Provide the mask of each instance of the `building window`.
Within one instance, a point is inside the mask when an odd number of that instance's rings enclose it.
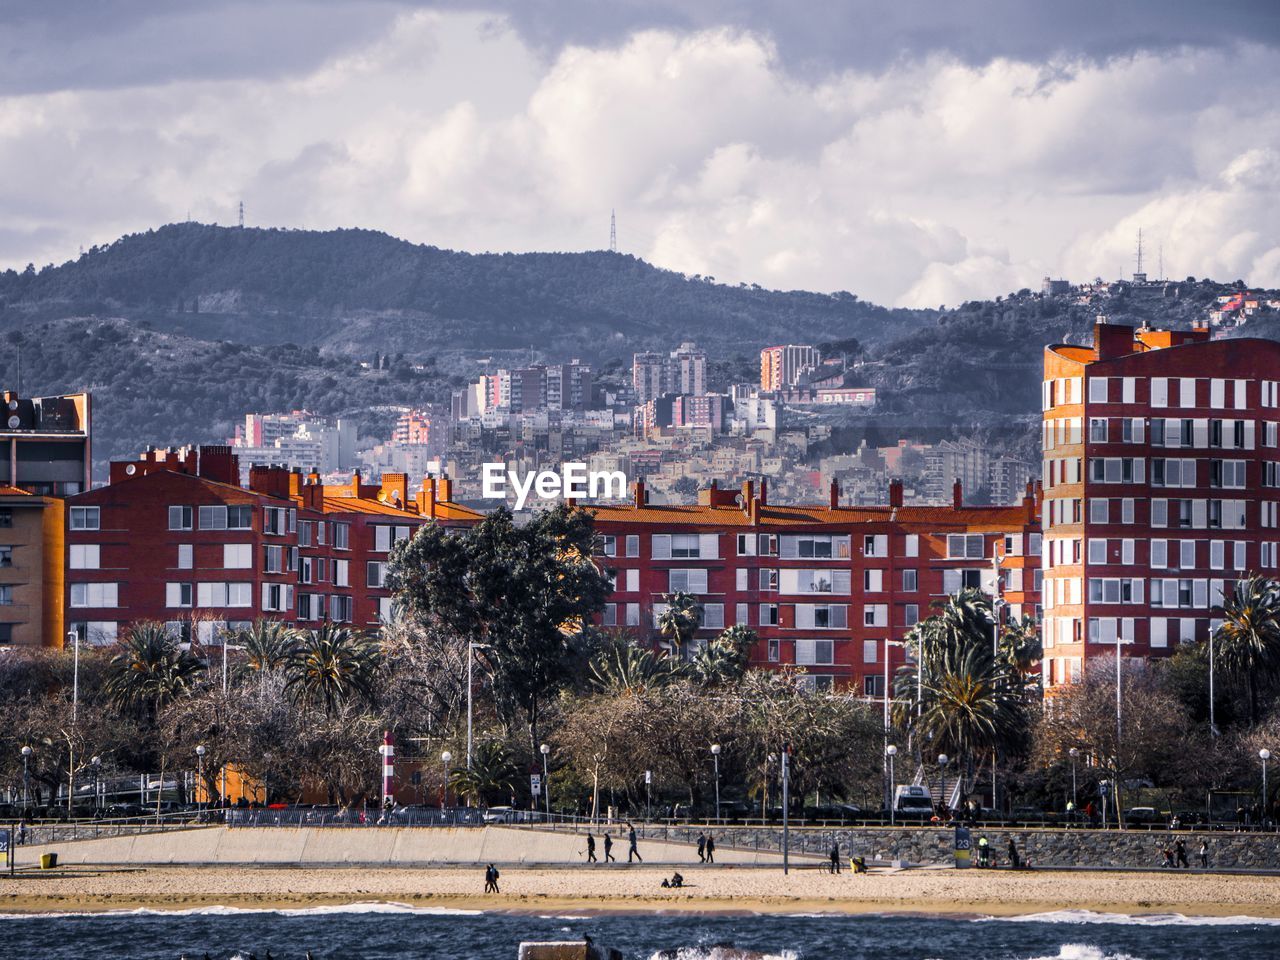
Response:
[[[0,645],[7,645],[13,643],[13,624],[9,623],[0,623]]]
[[[639,535],[627,535],[625,538],[625,556],[633,558],[639,557],[640,543],[640,539]]]
[[[902,590],[905,592],[918,592],[918,571],[914,569],[904,569],[902,572]]]
[[[227,569],[252,569],[253,565],[252,558],[252,544],[223,544],[223,567]]]
[[[227,526],[227,508],[223,505],[201,505],[198,509],[198,516],[199,528],[203,530],[225,530]]]
[[[974,535],[948,534],[947,539],[948,558],[955,559],[984,559],[986,555],[984,535],[978,534]]]
[[[336,549],[349,550],[350,524],[348,523],[334,522],[332,526],[332,546]]]
[[[72,544],[69,548],[69,569],[100,569],[100,546],[96,544]]]
[[[909,627],[916,625],[919,621],[919,604],[910,603],[904,606],[904,626]]]
[[[100,529],[100,507],[70,507],[70,529],[74,531],[82,530],[87,531]],[[7,526],[11,525],[12,516],[11,511],[5,511],[9,517],[9,523],[0,525]]]
[[[600,554],[607,557],[612,557],[616,556],[616,537],[611,535],[600,535]]]
[[[333,584],[338,587],[349,587],[349,561],[344,559],[338,559],[333,561]]]
[[[8,606],[13,604],[13,586],[9,585],[0,585],[0,606]]]
[[[366,585],[371,588],[384,588],[385,584],[386,564],[381,562],[371,561],[366,563]]]
[[[13,567],[13,546],[0,546],[0,568]]]
[[[780,641],[775,639],[768,640],[767,651],[768,662],[777,663],[780,659]]]
[[[612,603],[606,603],[604,607],[602,624],[607,627],[617,626],[617,605]]]
[[[193,588],[191,583],[171,582],[166,584],[166,606],[170,608],[189,608],[193,606]]]
[[[191,506],[171,505],[168,509],[168,530],[192,530],[193,511]]]
[[[70,589],[70,606],[75,607],[100,608],[112,608],[118,606],[118,583],[72,583]]]
[[[702,618],[701,627],[704,629],[715,629],[719,630],[724,628],[724,607],[723,603],[708,603],[703,605],[702,610]]]
[[[639,626],[640,622],[640,605],[637,603],[628,603],[625,608],[626,626]]]

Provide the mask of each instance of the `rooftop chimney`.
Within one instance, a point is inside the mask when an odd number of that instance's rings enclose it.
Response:
[[[892,479],[889,484],[889,506],[895,508],[902,507],[904,502],[904,491],[902,479]]]
[[[840,504],[840,487],[838,481],[833,478],[830,483],[830,507],[833,511],[838,508]]]
[[[647,503],[647,498],[643,477],[636,480],[633,486],[633,496],[634,506],[638,508],[642,507]]]
[[[762,478],[760,482],[760,488],[759,501],[762,506],[768,506],[768,499],[767,495],[768,491],[767,478]]]
[[[953,481],[952,496],[952,507],[957,510],[963,507],[963,489],[961,480],[957,478]]]

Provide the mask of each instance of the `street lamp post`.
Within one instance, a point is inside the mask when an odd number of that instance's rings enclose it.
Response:
[[[784,743],[780,756],[781,764],[781,786],[783,817],[783,842],[782,847],[784,876],[789,873],[789,761],[790,747],[789,743]]]
[[[1072,809],[1075,810],[1077,806],[1077,782],[1076,765],[1079,752],[1077,748],[1073,747],[1069,749],[1069,755],[1071,759],[1072,775]]]
[[[720,778],[718,761],[721,750],[720,744],[713,744],[710,749],[712,754],[715,768],[715,786],[716,818],[718,824],[721,816],[720,795]]]
[[[889,805],[891,826],[896,826],[896,815],[895,806],[893,802],[893,793],[895,789],[895,782],[894,763],[897,752],[897,745],[890,744],[885,750],[888,760],[889,767],[890,797]]]
[[[1263,748],[1259,750],[1258,755],[1261,761],[1262,773],[1262,796],[1261,815],[1262,825],[1265,826],[1267,818],[1267,810],[1268,806],[1267,797],[1267,765],[1271,755],[1270,750]]]
[[[1209,633],[1208,644],[1209,666],[1208,680],[1209,690],[1209,715],[1211,736],[1216,737],[1218,733],[1215,720],[1215,656],[1214,637],[1215,631],[1211,629]]]
[[[548,763],[548,756],[550,752],[550,748],[548,744],[544,743],[539,748],[542,756],[544,772],[543,775],[542,787],[545,799],[545,805],[548,823],[551,823],[551,817]]]
[[[941,800],[944,811],[949,809],[949,805],[946,794],[946,777],[945,768],[950,759],[946,754],[940,753],[937,758],[937,762],[940,769],[941,781]]]
[[[441,753],[441,758],[443,770],[443,775],[441,795],[441,810],[444,811],[447,801],[447,791],[448,767],[453,758],[450,751],[446,750]]]
[[[203,771],[203,764],[207,749],[202,743],[196,747],[198,767],[197,796],[197,802],[198,812],[202,814],[204,807],[204,802],[200,800],[200,791],[204,788]]]
[[[79,652],[79,639],[80,635],[78,629],[72,628],[67,635],[73,646],[73,725],[78,721],[78,674]]]
[[[23,760],[23,803],[24,811],[29,808],[30,803],[29,796],[29,759],[33,752],[32,748],[28,745],[24,745],[21,749],[21,753]]]

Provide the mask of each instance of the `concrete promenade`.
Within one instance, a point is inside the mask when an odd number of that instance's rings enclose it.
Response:
[[[585,862],[586,846],[584,833],[498,826],[474,827],[269,827],[235,828],[213,826],[17,847],[18,867],[38,864],[41,853],[57,852],[59,865],[236,865],[291,866],[353,865],[384,866],[506,864],[562,865]],[[696,850],[688,843],[640,838],[638,848],[647,865],[697,863]],[[743,865],[772,865],[781,863],[780,853],[725,847],[716,849],[716,862]],[[613,856],[625,864],[628,848],[625,833],[614,827]],[[603,837],[597,830],[597,858],[604,860]],[[793,862],[819,862],[819,858],[793,854]]]

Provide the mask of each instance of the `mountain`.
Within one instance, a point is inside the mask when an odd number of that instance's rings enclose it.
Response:
[[[483,368],[477,361],[492,353],[503,364],[577,357],[597,362],[604,375],[624,379],[633,350],[667,350],[690,338],[709,350],[714,387],[757,376],[759,347],[772,343],[824,343],[854,362],[847,383],[879,390],[875,411],[831,413],[837,422],[823,450],[848,450],[865,438],[890,445],[897,438],[980,437],[994,450],[1036,462],[1042,351],[1049,342],[1089,342],[1099,312],[1116,322],[1181,328],[1204,322],[1216,299],[1245,286],[1193,279],[1156,285],[1111,284],[1049,296],[1029,289],[940,311],[889,310],[853,296],[730,286],[653,267],[634,257],[610,253],[467,254],[412,244],[364,229],[321,232],[227,228],[185,223],[123,238],[62,265],[0,274],[0,387],[22,385],[32,395],[91,389],[95,395],[95,450],[100,464],[145,446],[221,440],[246,411],[276,412],[301,408],[356,419],[368,436],[386,436],[395,406],[439,404]],[[1265,310],[1230,334],[1280,339],[1280,312]]]
[[[222,227],[183,222],[124,237],[59,266],[0,273],[0,330],[67,316],[109,316],[150,323],[152,328],[200,339],[255,344],[292,343],[363,356],[382,351],[418,357],[454,350],[487,351],[536,348],[594,359],[693,340],[708,348],[730,344],[756,348],[776,342],[811,342],[852,337],[871,343],[899,335],[929,318],[926,312],[879,308],[847,293],[823,294],[726,285],[654,267],[633,256],[607,252],[506,254],[471,254],[412,244],[375,231],[353,229],[322,232]]]

